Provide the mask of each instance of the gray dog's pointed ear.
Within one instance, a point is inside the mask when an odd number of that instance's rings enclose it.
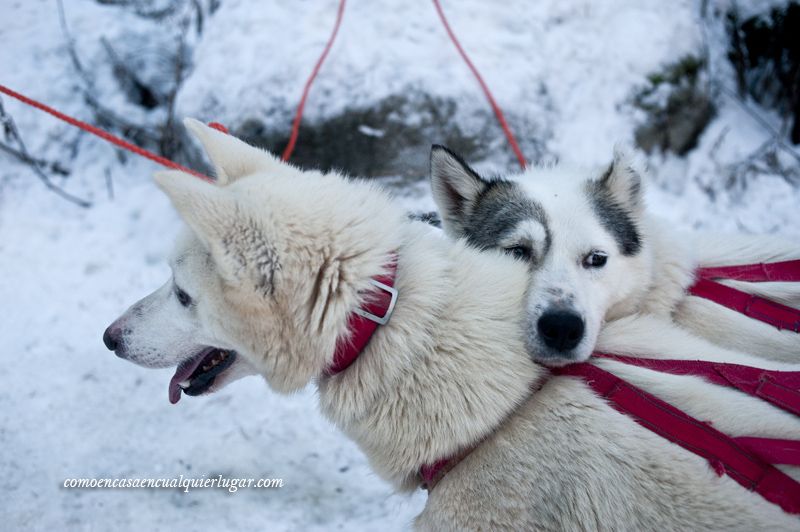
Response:
[[[644,166],[634,152],[618,145],[614,151],[614,159],[597,181],[598,187],[614,202],[624,207],[633,214],[638,214],[642,211],[644,202],[643,180]]]
[[[233,136],[210,127],[197,120],[187,117],[184,121],[185,127],[200,141],[214,166],[218,184],[225,185],[241,177],[255,173],[282,164],[276,157],[265,151],[252,146]]]
[[[483,179],[456,154],[444,146],[432,145],[430,157],[430,172],[433,197],[442,217],[442,225],[445,231],[449,236],[457,238],[464,236],[464,225],[468,216],[472,213],[478,198],[489,184]]]
[[[598,179],[589,179],[586,188],[589,200],[604,226],[609,230],[616,240],[623,255],[630,256],[637,254],[642,248],[643,242],[639,227],[644,210],[644,203],[642,177],[645,168],[633,153],[616,147],[613,161]]]

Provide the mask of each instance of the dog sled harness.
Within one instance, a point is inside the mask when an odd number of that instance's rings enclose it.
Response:
[[[378,289],[370,292],[361,307],[354,310],[348,317],[348,327],[349,335],[341,338],[337,342],[331,366],[324,372],[329,377],[345,370],[355,361],[366,346],[379,325],[385,325],[389,320],[394,310],[398,295],[397,291],[394,286],[397,264],[397,253],[392,253],[390,262],[386,264],[386,272],[382,275],[374,277],[369,281],[374,289]]]
[[[681,410],[588,361],[553,370],[554,375],[581,377],[590,388],[619,412],[632,418],[640,425],[670,441],[706,459],[718,475],[726,474],[743,486],[782,508],[787,513],[800,514],[800,484],[775,466],[780,464],[800,466],[800,441],[757,437],[732,437],[719,431],[706,422],[693,418]],[[697,376],[717,385],[735,389],[766,401],[790,413],[800,416],[800,372],[776,371],[734,364],[695,360],[672,360],[646,359],[598,353],[593,356],[670,374]],[[468,452],[451,459],[445,459],[419,469],[424,488],[431,491],[438,481],[465,456]]]
[[[800,334],[800,310],[782,304],[759,296],[754,295],[720,283],[716,279],[722,279],[753,282],[800,282],[800,259],[781,262],[715,267],[705,267],[697,270],[697,281],[688,289],[691,295],[701,297],[745,315],[773,326],[781,330],[788,330]]]

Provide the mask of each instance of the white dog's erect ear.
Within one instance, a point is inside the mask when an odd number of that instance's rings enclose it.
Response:
[[[487,186],[486,182],[456,154],[444,146],[432,145],[430,157],[430,173],[433,198],[441,214],[443,228],[448,235],[456,238],[464,236],[463,229],[465,220],[471,213],[477,199]]]
[[[613,161],[597,181],[598,186],[607,194],[609,198],[633,214],[640,214],[643,208],[644,199],[643,178],[644,168],[640,160],[634,152],[619,145],[615,147]]]
[[[218,184],[226,185],[241,177],[272,168],[282,163],[270,153],[252,146],[233,136],[210,127],[197,120],[187,117],[184,121],[185,127],[200,141],[214,166]]]
[[[154,178],[159,187],[165,192],[184,221],[204,240],[212,240],[221,236],[226,220],[234,206],[234,200],[223,188],[181,171],[159,171],[154,174]]]
[[[265,295],[272,292],[274,275],[280,267],[277,258],[277,253],[261,227],[254,218],[248,215],[246,206],[229,190],[180,171],[164,171],[155,173],[155,179],[160,188],[168,195],[179,214],[208,249],[223,279],[229,282],[247,282]]]

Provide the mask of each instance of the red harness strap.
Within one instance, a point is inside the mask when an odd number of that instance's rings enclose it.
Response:
[[[800,259],[780,262],[712,267],[701,268],[697,271],[698,277],[709,279],[724,279],[755,282],[791,282],[800,281]]]
[[[700,278],[689,290],[690,294],[704,298],[738,312],[744,315],[771,325],[781,330],[788,330],[800,333],[800,310],[751,294],[736,289],[708,279]]]
[[[580,377],[599,395],[607,400],[616,410],[631,417],[640,425],[706,459],[718,474],[726,473],[747,489],[758,493],[767,500],[779,506],[788,513],[800,514],[800,484],[757,455],[744,449],[737,441],[639,388],[590,363],[581,363],[560,368],[554,372],[559,375]]]
[[[778,464],[800,466],[800,441],[780,439],[753,437],[737,437],[733,438],[740,446],[757,455],[767,462],[774,464]]]
[[[778,407],[796,415],[800,416],[800,371],[777,371],[735,364],[696,360],[670,360],[641,358],[600,353],[593,353],[594,357],[614,360],[623,363],[670,374],[700,376],[714,384],[737,389],[749,395],[758,397]]]
[[[781,330],[788,330],[800,333],[800,310],[737,289],[718,282],[713,279],[726,279],[753,282],[800,282],[800,260],[781,262],[702,268],[697,271],[698,279],[689,289],[690,294],[704,298],[750,317],[771,325]]]

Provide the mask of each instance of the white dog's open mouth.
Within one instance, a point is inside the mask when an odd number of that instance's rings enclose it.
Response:
[[[169,384],[169,401],[174,405],[180,400],[181,392],[191,396],[200,395],[209,390],[217,377],[231,366],[236,358],[236,352],[210,347],[178,365],[176,371]]]

